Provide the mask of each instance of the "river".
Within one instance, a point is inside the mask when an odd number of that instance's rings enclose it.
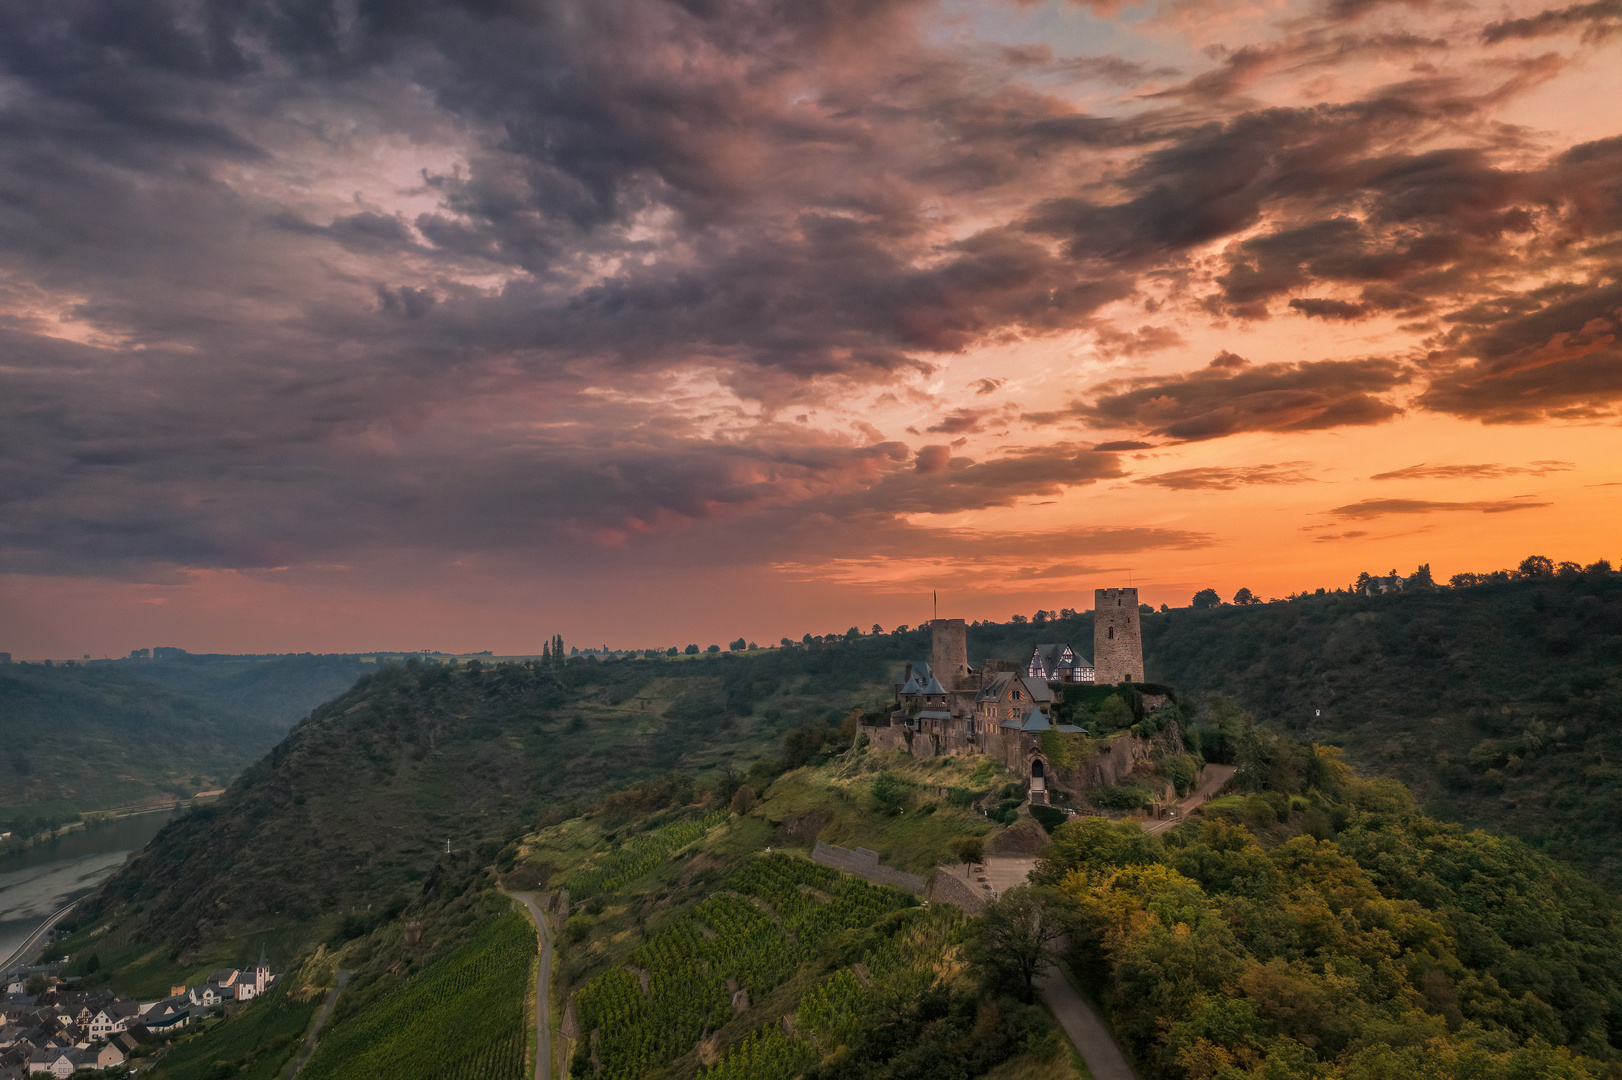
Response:
[[[88,825],[84,830],[70,833],[15,856],[0,859],[0,963],[55,911],[79,896],[85,895],[119,868],[133,852],[145,845],[175,815],[171,812],[157,812]]]

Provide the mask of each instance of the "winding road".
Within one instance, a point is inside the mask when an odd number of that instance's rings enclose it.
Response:
[[[1200,782],[1194,791],[1174,804],[1179,812],[1177,817],[1158,820],[1144,819],[1142,825],[1146,832],[1153,834],[1169,829],[1185,820],[1187,814],[1213,796],[1236,772],[1235,765],[1207,764],[1202,770]]]
[[[23,942],[0,966],[0,973],[9,972],[14,967],[24,965],[28,956],[39,949],[44,938],[51,930],[79,901],[75,901],[64,906],[38,927]]]
[[[537,1034],[537,1048],[535,1080],[551,1080],[551,1039],[549,1015],[550,983],[553,949],[548,923],[544,914],[535,903],[534,893],[515,893],[507,894],[523,903],[537,928],[539,943],[539,969],[536,982],[535,1019]]]
[[[1092,1007],[1073,987],[1062,972],[1055,967],[1036,981],[1039,996],[1052,1012],[1084,1061],[1095,1080],[1135,1080],[1135,1076],[1124,1053],[1105,1024]]]

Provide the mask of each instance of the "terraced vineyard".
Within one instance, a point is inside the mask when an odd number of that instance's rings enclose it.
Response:
[[[226,1075],[254,1080],[270,1080],[279,1075],[284,1062],[292,1056],[320,1001],[296,1002],[287,997],[287,985],[280,985],[228,1020],[178,1042],[150,1073],[154,1080],[207,1080]]]
[[[757,1000],[817,957],[817,946],[831,933],[872,926],[890,915],[911,909],[898,933],[866,959],[874,971],[887,973],[921,957],[936,957],[962,919],[955,909],[918,910],[912,897],[892,889],[875,886],[801,858],[778,854],[755,857],[725,881],[721,890],[629,954],[629,965],[608,970],[584,985],[574,999],[581,1030],[589,1035],[571,1064],[574,1077],[592,1076],[595,1054],[598,1080],[636,1080],[688,1053],[703,1037],[732,1021],[734,988]],[[848,968],[824,981],[800,1003],[798,1034],[790,1035],[781,1023],[763,1026],[729,1048],[704,1075],[709,1080],[790,1078],[842,1041],[868,994]],[[915,951],[933,943],[934,952]]]
[[[304,1080],[525,1080],[525,1052],[530,1020],[526,1013],[526,995],[537,946],[534,925],[521,912],[513,911],[490,920],[472,939],[324,1034],[316,1053],[299,1077]]]
[[[668,823],[635,836],[619,848],[598,857],[585,867],[569,875],[562,883],[572,900],[579,901],[602,893],[614,891],[652,869],[675,851],[703,837],[710,828],[727,820],[729,813],[723,808],[700,818]]]

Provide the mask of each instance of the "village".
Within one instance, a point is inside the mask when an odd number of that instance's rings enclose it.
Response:
[[[78,990],[51,965],[22,968],[6,974],[0,1001],[0,1080],[18,1080],[30,1076],[70,1077],[79,1072],[116,1070],[151,1051],[153,1043],[234,1005],[251,1002],[278,982],[263,956],[252,970],[216,969],[197,985],[171,985],[168,996],[152,1001],[136,1001],[106,990]]]

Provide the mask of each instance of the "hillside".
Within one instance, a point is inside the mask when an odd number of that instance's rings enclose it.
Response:
[[[1622,881],[1622,573],[1534,579],[1373,597],[1331,594],[1281,603],[1161,613],[1143,620],[1147,672],[1151,677],[1228,696],[1268,723],[1309,740],[1341,746],[1359,769],[1403,780],[1430,811],[1446,818],[1506,831],[1551,854],[1587,867],[1609,883]]]
[[[214,962],[243,962],[263,939],[296,956],[324,940],[359,934],[414,895],[446,846],[488,862],[504,844],[543,817],[566,815],[633,781],[681,772],[676,791],[725,780],[776,749],[785,731],[810,724],[820,731],[873,698],[888,662],[857,650],[830,649],[742,658],[728,655],[692,661],[576,661],[560,668],[530,665],[387,665],[314,712],[236,782],[215,806],[194,810],[170,825],[86,905],[80,918],[117,921],[116,945],[102,953],[103,966],[144,987]]]
[[[355,972],[307,1073],[318,1080],[522,1079],[522,976],[534,954],[534,935],[495,887],[498,869],[511,887],[566,888],[574,902],[558,933],[551,1013],[567,1033],[556,1045],[571,1078],[687,1080],[908,1080],[938,1077],[1070,1080],[1078,1075],[1044,1013],[1004,993],[982,943],[988,921],[843,875],[804,857],[815,839],[874,846],[890,864],[921,869],[949,859],[956,838],[1010,836],[1030,821],[1003,830],[950,796],[965,788],[993,798],[1002,777],[970,757],[919,763],[903,753],[854,750],[781,775],[752,807],[709,788],[688,797],[656,784],[529,833],[497,854],[495,869],[460,853],[441,858],[404,909],[349,941],[321,949],[289,978],[288,1001],[314,1001],[339,967]],[[1097,994],[1144,1078],[1246,1080],[1297,1077],[1344,1080],[1420,1075],[1476,1080],[1614,1080],[1622,1071],[1622,986],[1613,961],[1622,949],[1622,913],[1594,884],[1518,842],[1442,824],[1416,811],[1400,784],[1360,779],[1331,752],[1252,732],[1253,757],[1237,788],[1188,823],[1160,836],[1094,817],[1059,826],[1038,867],[1039,902],[1070,926],[1072,970]],[[293,1046],[282,1020],[300,1006],[276,1001],[190,1037],[157,1067],[155,1080],[274,1076]],[[880,789],[899,780],[906,793],[897,814]]]
[[[81,812],[175,797],[188,798],[200,790],[218,788],[266,751],[314,706],[338,694],[371,667],[351,657],[191,657],[140,662],[128,660],[72,665],[6,664],[0,668],[0,831],[26,832],[34,822],[67,819]]]
[[[816,835],[881,846],[918,870],[949,858],[952,839],[995,829],[974,810],[939,798],[939,788],[972,785],[993,796],[1007,776],[979,761],[917,763],[903,755],[859,752],[786,774],[768,789],[757,813],[729,812],[724,787],[683,792],[656,782],[604,800],[592,811],[529,833],[496,856],[510,886],[566,884],[578,901],[559,935],[553,994],[559,1016],[572,1003],[591,1039],[558,1046],[564,1072],[577,1076],[784,1080],[849,1043],[832,1066],[874,1077],[991,1076],[997,1080],[1076,1080],[1071,1058],[1040,1009],[984,994],[962,951],[971,926],[954,907],[921,907],[916,898],[812,863],[803,856]],[[250,1025],[259,1005],[186,1039],[156,1067],[154,1080],[201,1080],[224,1061],[236,1075],[270,1078],[293,1050],[278,1020],[299,1002],[312,1003],[340,966],[354,973],[304,1074],[316,1080],[431,1080],[520,1080],[524,1075],[524,987],[536,946],[533,930],[497,891],[494,874],[469,854],[440,855],[422,887],[402,909],[346,942],[326,944],[291,974],[282,998]],[[869,805],[880,776],[905,787],[907,814],[873,813]],[[883,1041],[868,1038],[877,1009],[892,1017]],[[647,973],[646,992],[625,972]]]

